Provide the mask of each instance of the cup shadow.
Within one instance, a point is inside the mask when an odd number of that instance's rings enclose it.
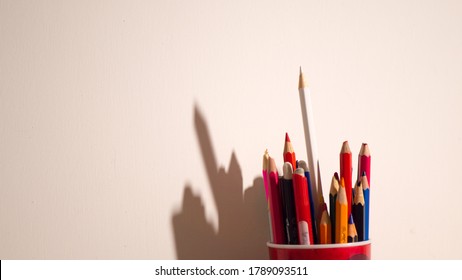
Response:
[[[232,151],[228,171],[217,164],[213,147],[208,128],[205,119],[196,104],[194,110],[194,125],[209,183],[218,211],[218,232],[215,231],[211,223],[207,221],[201,196],[193,193],[191,185],[186,183],[184,190],[182,206],[179,212],[172,213],[172,223],[176,247],[177,258],[190,260],[197,259],[268,259],[268,250],[265,244],[269,238],[269,229],[267,209],[262,176],[255,178],[252,186],[243,191],[242,173],[236,154]]]

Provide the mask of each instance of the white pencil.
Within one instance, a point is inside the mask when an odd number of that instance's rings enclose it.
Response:
[[[302,71],[300,66],[299,87],[299,92],[300,100],[303,122],[305,137],[307,156],[310,172],[311,181],[312,193],[315,198],[314,201],[315,217],[318,217],[320,196],[322,196],[322,188],[318,155],[317,154],[317,144],[316,140],[314,123],[312,105],[311,98],[311,94],[309,89],[304,79]]]

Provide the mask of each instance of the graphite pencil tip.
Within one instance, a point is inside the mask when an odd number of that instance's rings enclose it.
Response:
[[[307,85],[306,84],[303,73],[300,65],[299,83],[299,89],[306,88]]]
[[[330,193],[333,197],[334,196],[338,193],[339,189],[339,186],[338,175],[336,172],[332,178],[331,183]],[[337,176],[335,175],[336,173],[337,175]]]
[[[368,190],[369,188],[368,179],[367,181],[367,176],[365,175],[364,174],[361,178],[361,182],[363,190]]]
[[[353,204],[356,205],[358,205],[359,204],[364,206],[365,203],[363,189],[362,185],[359,181],[359,184],[356,186],[354,191],[355,193]]]

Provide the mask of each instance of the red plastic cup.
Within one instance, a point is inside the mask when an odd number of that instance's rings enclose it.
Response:
[[[305,245],[287,245],[268,243],[267,244],[269,251],[269,256],[271,260],[371,260],[371,243],[369,239],[368,241],[356,242],[352,243],[336,244]]]

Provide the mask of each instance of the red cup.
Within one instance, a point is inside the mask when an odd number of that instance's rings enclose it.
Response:
[[[268,243],[267,244],[269,251],[269,256],[271,260],[371,260],[371,243],[369,239],[368,241],[356,242],[352,243],[334,244],[306,245],[287,245]]]

